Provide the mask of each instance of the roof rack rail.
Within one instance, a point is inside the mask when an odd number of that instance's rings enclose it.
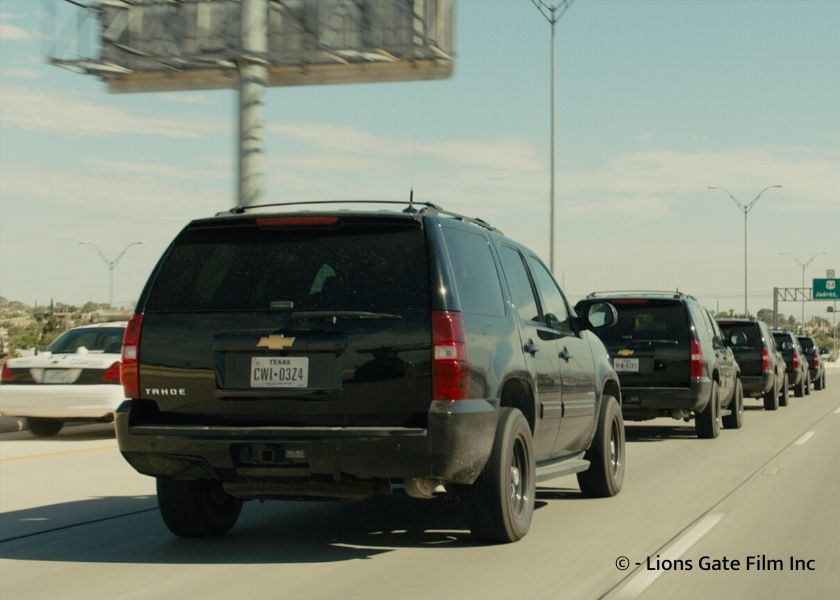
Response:
[[[292,202],[270,203],[254,205],[234,207],[226,211],[219,212],[216,216],[221,216],[227,214],[237,215],[242,214],[249,210],[262,208],[307,205],[342,204],[377,204],[400,205],[420,205],[435,209],[441,209],[438,206],[427,202],[411,202],[399,201],[377,200],[322,200],[320,201],[306,201]],[[413,210],[406,212],[414,212]]]
[[[248,210],[261,208],[335,204],[372,204],[403,205],[407,207],[402,212],[413,214],[438,214],[448,216],[477,225],[485,229],[497,232],[502,234],[501,230],[494,227],[482,219],[469,217],[455,212],[448,211],[437,205],[429,202],[374,200],[323,200],[319,201],[284,202],[234,207],[226,211],[218,212],[216,216],[244,214]],[[419,205],[420,209],[414,208]]]
[[[598,291],[592,292],[585,297],[590,298],[606,296],[635,296],[645,294],[670,296],[676,299],[687,298],[695,299],[694,297],[678,290],[609,290],[605,291]]]

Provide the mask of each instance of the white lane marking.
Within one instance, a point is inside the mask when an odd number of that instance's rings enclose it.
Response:
[[[708,514],[700,521],[658,554],[660,560],[664,559],[673,560],[677,559],[705,535],[724,517],[723,513]],[[656,580],[664,571],[658,570],[647,570],[645,561],[643,559],[641,568],[623,584],[612,593],[605,597],[614,600],[635,599]]]
[[[778,467],[772,466],[768,466],[763,472],[764,475],[768,475],[771,476],[776,475],[779,471]]]
[[[794,442],[795,445],[800,446],[801,446],[808,442],[809,440],[815,433],[814,431],[808,431],[808,432],[804,434],[798,439]]]
[[[840,407],[838,407],[833,413],[833,414],[837,414],[840,415]]]

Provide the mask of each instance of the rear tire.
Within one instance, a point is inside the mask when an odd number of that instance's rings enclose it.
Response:
[[[27,420],[30,431],[37,437],[53,437],[59,433],[63,426],[63,421],[59,419],[33,418],[28,418]]]
[[[805,382],[805,387],[804,392],[806,396],[811,394],[811,383],[810,374],[809,372],[807,380]]]
[[[800,375],[800,380],[798,385],[796,387],[794,393],[795,397],[804,397],[805,393],[805,377]]]
[[[787,375],[785,375],[783,382],[782,390],[781,390],[778,401],[777,405],[785,407],[789,405],[789,381]]]
[[[584,457],[591,462],[589,469],[576,475],[583,495],[590,497],[609,497],[617,495],[622,487],[625,470],[625,434],[622,413],[617,401],[614,397],[605,395],[603,398],[595,436]]]
[[[480,541],[494,543],[507,543],[517,541],[527,534],[532,519],[535,502],[536,483],[535,460],[531,431],[526,419],[518,409],[503,407],[501,409],[492,451],[482,472],[474,483],[463,491],[467,516],[473,536]]]
[[[704,410],[695,414],[695,426],[698,437],[702,439],[713,439],[719,437],[720,425],[720,413],[718,384],[715,380],[713,383],[711,397]]]
[[[157,478],[157,493],[158,505],[165,524],[174,535],[181,537],[214,537],[226,534],[235,524],[241,511],[242,502],[226,493],[218,480],[179,481]]]
[[[815,391],[819,391],[823,389],[825,384],[824,379],[825,376],[823,371],[822,375],[817,378],[814,383],[814,389]]]
[[[727,429],[740,429],[743,424],[743,414],[744,410],[743,405],[744,401],[743,396],[743,390],[741,381],[736,379],[736,385],[733,399],[730,404],[730,414],[722,418],[722,424]]]
[[[777,410],[780,404],[780,399],[783,393],[786,398],[787,390],[787,384],[786,379],[782,381],[782,385],[779,390],[776,389],[775,384],[763,396],[764,409],[768,411],[773,411]]]

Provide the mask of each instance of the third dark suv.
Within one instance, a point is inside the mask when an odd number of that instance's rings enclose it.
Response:
[[[733,350],[736,360],[739,364],[744,395],[748,397],[762,398],[765,410],[775,410],[780,406],[788,405],[788,381],[785,362],[766,323],[756,318],[725,318],[717,321],[724,335],[725,341]]]
[[[820,355],[819,349],[813,337],[809,336],[799,335],[798,339],[808,366],[810,381],[813,382],[814,389],[818,391],[825,388],[825,366]]]
[[[473,535],[485,541],[511,542],[527,534],[534,508],[537,479],[576,473],[582,491],[589,496],[613,496],[622,488],[625,460],[620,387],[604,346],[590,330],[615,322],[615,310],[606,302],[591,303],[581,318],[573,312],[548,269],[533,252],[485,223],[433,207],[413,204],[402,210],[362,210],[239,209],[190,223],[175,239],[152,274],[127,329],[123,350],[123,382],[128,400],[117,412],[116,427],[121,452],[134,469],[157,478],[158,505],[171,532],[186,537],[223,535],[236,523],[243,500],[281,498],[360,499],[398,489],[417,499],[443,494],[463,501]]]
[[[596,302],[608,300],[618,311],[618,325],[597,332],[606,346],[621,381],[624,398],[622,409],[626,420],[644,420],[667,416],[686,420],[693,414],[697,434],[701,439],[718,437],[721,419],[726,428],[741,428],[743,415],[743,397],[738,365],[719,328],[706,309],[694,297],[678,292],[604,292],[591,294],[577,304],[578,311],[583,313]]]
[[[786,371],[789,384],[794,390],[795,397],[802,397],[810,393],[810,375],[805,357],[796,335],[787,331],[774,330],[772,333],[774,337],[776,345],[780,350],[783,356],[787,366]]]

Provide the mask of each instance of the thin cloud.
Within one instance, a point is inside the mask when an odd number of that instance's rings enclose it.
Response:
[[[104,104],[66,95],[60,95],[18,86],[1,86],[0,90],[3,106],[0,116],[0,128],[10,128],[39,131],[55,134],[94,137],[121,135],[138,135],[171,138],[197,138],[222,129],[221,125],[202,119],[189,120],[139,115]]]
[[[0,40],[5,41],[17,41],[30,39],[31,37],[30,33],[20,27],[4,23],[0,23]]]

